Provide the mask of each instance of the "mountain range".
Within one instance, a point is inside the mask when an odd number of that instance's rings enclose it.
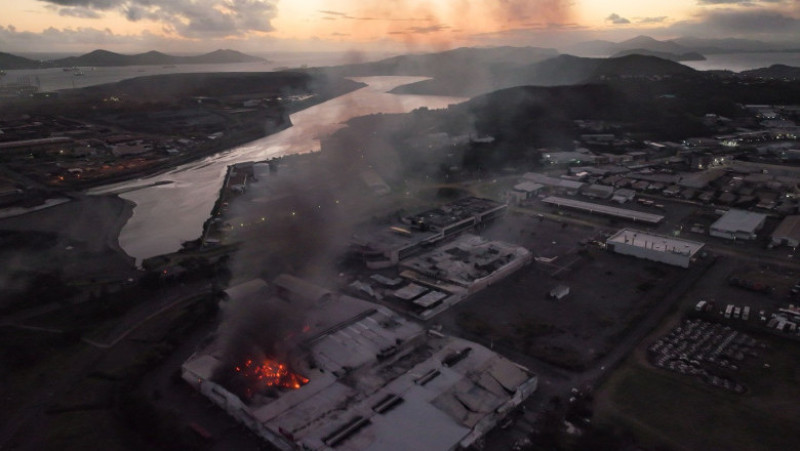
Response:
[[[636,50],[681,55],[689,53],[710,54],[752,52],[770,52],[792,50],[786,46],[777,45],[755,40],[737,39],[706,39],[691,37],[685,37],[661,41],[648,36],[639,36],[620,42],[601,40],[588,41],[572,45],[564,48],[564,52],[585,56],[609,56],[628,51]]]
[[[679,75],[690,76],[698,73],[693,69],[676,62],[652,56],[630,55],[614,58],[587,58],[568,55],[560,55],[531,63],[521,64],[503,71],[495,72],[493,77],[487,81],[481,76],[473,77],[473,73],[481,73],[480,69],[464,66],[461,71],[443,75],[416,83],[399,87],[392,91],[396,93],[465,96],[469,97],[509,87],[526,85],[547,86],[573,85],[592,82],[607,77],[630,76],[674,76]]]
[[[690,52],[678,54],[674,53],[656,51],[644,49],[633,49],[629,50],[623,50],[611,56],[614,57],[621,57],[635,54],[639,55],[652,56],[673,61],[681,62],[682,61],[702,61],[706,60],[705,56],[697,52]]]
[[[53,67],[87,67],[150,65],[206,64],[221,64],[255,62],[266,62],[263,58],[248,55],[234,50],[222,49],[205,54],[192,56],[174,56],[155,51],[130,55],[121,54],[105,50],[96,50],[80,56],[70,57],[46,61],[38,61],[6,53],[0,52],[0,69],[12,70],[17,69],[31,69]]]

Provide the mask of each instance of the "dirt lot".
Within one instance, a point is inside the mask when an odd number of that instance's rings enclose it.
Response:
[[[593,228],[570,225],[565,228],[557,221],[521,216],[510,216],[486,233],[491,238],[515,241],[533,250],[535,255],[554,260],[549,262],[540,261],[520,271],[508,279],[477,294],[436,319],[466,334],[489,338],[498,344],[566,368],[584,369],[614,346],[632,324],[668,293],[673,284],[685,274],[684,270],[613,254],[595,247],[584,247],[578,242],[598,234]],[[571,291],[567,297],[558,301],[547,298],[549,291],[559,284],[569,285]]]

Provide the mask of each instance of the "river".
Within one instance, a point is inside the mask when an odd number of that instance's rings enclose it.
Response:
[[[119,243],[126,253],[140,261],[145,258],[178,250],[183,242],[195,239],[201,235],[203,223],[209,216],[217,197],[228,166],[239,162],[264,160],[274,157],[316,151],[320,148],[319,138],[340,129],[349,118],[376,113],[405,113],[421,107],[433,109],[445,108],[451,104],[463,102],[466,98],[436,96],[398,95],[387,93],[393,88],[425,79],[421,77],[388,76],[351,78],[368,86],[290,115],[293,127],[261,139],[176,168],[153,176],[92,189],[89,194],[118,193],[121,197],[135,203],[133,214],[120,233]]]

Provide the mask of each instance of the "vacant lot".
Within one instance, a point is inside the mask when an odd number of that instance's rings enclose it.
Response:
[[[692,310],[698,299],[716,300],[715,312],[726,304],[751,305],[753,309],[767,308],[783,301],[774,297],[727,285],[727,279],[731,274],[754,271],[754,267],[729,259],[722,259],[706,273],[702,281],[690,290],[682,300],[681,309],[642,342],[628,359],[601,387],[596,396],[596,421],[602,424],[621,424],[631,429],[645,445],[685,449],[710,449],[749,450],[796,449],[800,434],[800,406],[796,401],[800,396],[800,368],[797,364],[800,353],[800,343],[767,335],[747,332],[768,347],[758,355],[756,364],[745,364],[731,374],[749,390],[743,394],[737,394],[706,384],[700,379],[654,367],[645,360],[645,353],[647,348],[681,321],[684,312]],[[780,272],[765,269],[765,277],[780,278]],[[739,320],[725,323],[736,328]]]
[[[800,348],[797,344],[766,339],[772,346],[765,359],[771,362],[769,368],[745,369],[740,376],[750,389],[748,393],[739,395],[706,385],[696,379],[633,362],[628,363],[610,378],[597,397],[597,420],[602,423],[622,423],[636,433],[646,445],[663,445],[685,449],[705,449],[754,450],[795,449],[800,438],[800,406],[795,402],[800,396],[800,371],[795,363]]]
[[[583,370],[618,343],[633,324],[651,310],[687,272],[681,269],[610,253],[598,248],[580,246],[579,241],[597,235],[596,229],[571,225],[563,227],[561,223],[547,219],[509,216],[486,233],[492,238],[503,239],[524,245],[533,251],[540,260],[503,281],[473,296],[436,319],[469,336],[478,336],[503,346],[566,368]],[[548,293],[558,284],[570,286],[570,295],[558,301],[547,298]]]

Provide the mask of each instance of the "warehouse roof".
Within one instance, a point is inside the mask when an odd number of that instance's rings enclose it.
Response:
[[[520,403],[536,388],[536,377],[523,368],[477,343],[436,333],[427,334],[421,326],[407,321],[389,310],[348,296],[337,296],[326,304],[298,305],[307,316],[308,326],[289,340],[299,345],[289,355],[290,366],[309,380],[299,388],[288,390],[268,390],[247,400],[240,399],[215,381],[214,374],[225,359],[225,346],[212,346],[190,358],[184,365],[184,378],[254,431],[281,449],[329,450],[333,448],[345,451],[466,448],[487,432],[512,408]],[[323,290],[303,288],[302,292]],[[263,299],[267,303],[284,301]]]
[[[800,241],[800,215],[793,215],[791,216],[787,216],[779,225],[773,233],[773,238],[788,238],[796,241]]]
[[[729,232],[749,232],[753,233],[762,225],[768,215],[735,209],[731,209],[725,213],[722,217],[712,224],[711,229]]]
[[[704,243],[680,239],[629,228],[626,228],[619,231],[608,239],[606,243],[616,243],[625,244],[638,247],[656,252],[677,253],[692,256],[704,246]]]
[[[524,192],[536,192],[544,187],[542,184],[536,183],[530,181],[526,181],[518,184],[514,186],[514,190]]]
[[[551,196],[543,199],[543,202],[549,204],[561,207],[567,207],[599,214],[642,222],[654,224],[660,223],[664,218],[664,216],[632,210],[619,208],[605,205],[581,201],[565,198]]]

